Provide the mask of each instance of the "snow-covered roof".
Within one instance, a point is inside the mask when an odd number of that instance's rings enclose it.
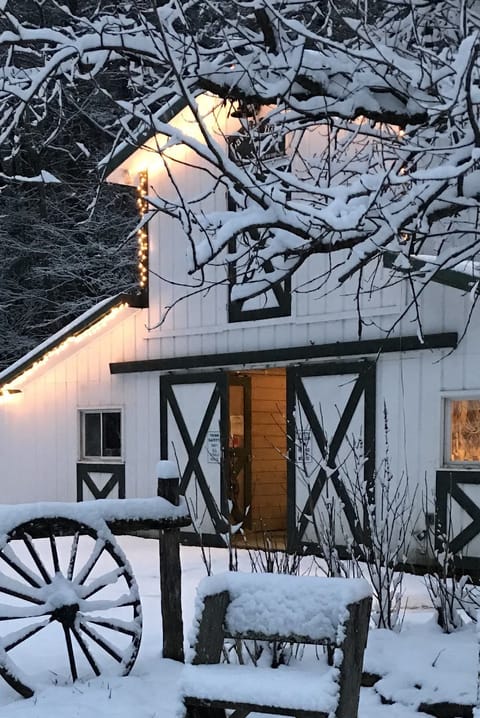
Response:
[[[96,304],[64,327],[0,372],[0,390],[45,357],[47,353],[55,349],[66,340],[71,337],[78,336],[90,328],[106,316],[111,310],[124,304],[130,307],[138,307],[138,296],[123,293],[119,293]]]

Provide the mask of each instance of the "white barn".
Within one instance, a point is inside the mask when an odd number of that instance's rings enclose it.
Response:
[[[358,297],[354,281],[333,290],[335,275],[321,290],[311,291],[327,267],[325,257],[311,256],[290,280],[265,297],[243,303],[230,301],[224,266],[212,267],[209,291],[196,286],[187,276],[187,243],[174,219],[157,212],[139,235],[140,294],[134,297],[119,295],[99,305],[0,374],[0,470],[4,503],[49,500],[74,501],[110,496],[146,497],[155,491],[154,468],[159,458],[177,460],[196,529],[214,544],[233,522],[242,522],[248,531],[283,532],[292,544],[317,542],[317,521],[331,497],[338,497],[337,541],[341,544],[345,533],[358,531],[358,514],[348,483],[362,482],[368,495],[374,495],[377,471],[385,455],[384,406],[388,415],[390,465],[396,481],[408,475],[411,494],[418,486],[416,520],[410,547],[410,558],[418,564],[428,558],[428,532],[432,527],[435,496],[439,513],[452,514],[452,543],[470,569],[480,560],[480,317],[474,310],[464,333],[471,306],[469,293],[477,281],[466,271],[442,270],[420,296],[423,336],[419,338],[406,284],[400,282]],[[111,165],[110,181],[136,184],[143,194],[168,196],[170,176],[153,139],[139,150],[120,153]],[[220,208],[228,201],[222,189],[205,187],[206,176],[188,148],[176,147],[176,182],[186,196],[200,196],[199,212]],[[217,99],[204,96],[200,103],[205,118],[211,117]],[[184,108],[170,122],[195,127],[190,114]],[[225,134],[235,130],[233,118],[225,118]],[[359,304],[364,322],[362,337],[358,338]],[[305,140],[313,145],[321,139],[321,130]],[[432,504],[423,512],[424,494]]]

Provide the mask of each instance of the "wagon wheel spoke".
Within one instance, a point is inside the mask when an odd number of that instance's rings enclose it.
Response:
[[[23,564],[8,544],[4,549],[0,550],[0,557],[5,563],[28,583],[33,587],[40,588],[41,585],[38,581],[37,577],[32,574]]]
[[[13,579],[9,579],[9,585],[2,584],[0,578],[0,593],[21,599],[30,603],[37,605],[43,605],[45,600],[38,598],[27,592],[25,587],[21,584]]]
[[[51,618],[35,625],[26,627],[17,631],[11,636],[9,642],[4,639],[3,646],[4,650],[7,652],[11,650],[39,632],[51,623]]]
[[[51,550],[54,570],[55,574],[60,572],[60,567],[57,547],[55,537],[52,530],[51,526],[49,526],[48,536]]]
[[[134,637],[139,636],[140,631],[139,628],[133,628],[128,624],[118,619],[110,619],[82,616],[82,626],[85,622],[95,624],[112,631],[117,632]]]
[[[77,556],[79,540],[80,536],[80,532],[77,531],[74,535],[71,548],[69,563],[67,571],[67,578],[70,582],[72,580]]]
[[[80,625],[81,630],[93,641],[115,660],[119,663],[123,662],[122,661],[122,655],[116,652],[116,650],[95,631],[82,623]]]
[[[77,667],[76,666],[74,653],[72,641],[69,626],[63,625],[69,661],[70,667],[70,671],[72,676],[72,680],[76,681],[78,677]]]
[[[0,621],[22,620],[30,618],[40,618],[51,613],[42,602],[42,606],[38,608],[23,606],[16,606],[12,607],[11,605],[0,604]]]
[[[97,538],[95,546],[90,556],[77,575],[75,579],[75,582],[80,585],[83,585],[94,568],[98,562],[106,547],[104,541]]]
[[[11,688],[15,690],[23,697],[27,699],[33,697],[34,693],[33,689],[29,686],[22,682],[12,671],[9,666],[5,665],[0,662],[0,675],[7,683]]]
[[[86,644],[76,628],[72,627],[72,632],[76,640],[89,664],[97,677],[102,673],[101,672],[97,665]]]
[[[94,601],[85,600],[85,601],[82,607],[82,612],[91,611],[89,612],[98,611],[106,611],[118,608],[134,607],[135,611],[141,606],[139,598],[135,597],[130,594],[121,597],[117,599],[93,600]]]
[[[125,567],[118,567],[118,568],[102,575],[97,578],[89,584],[87,591],[82,594],[84,599],[88,599],[108,586],[114,584],[121,577],[125,574]]]
[[[21,530],[21,537],[39,572],[42,577],[47,584],[51,584],[51,578],[33,544],[32,536]]]

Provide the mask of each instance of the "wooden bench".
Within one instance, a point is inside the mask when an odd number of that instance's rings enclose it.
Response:
[[[243,718],[252,712],[285,715],[300,718],[357,718],[363,656],[367,638],[371,603],[371,589],[363,579],[341,579],[270,574],[250,574],[230,573],[208,577],[200,583],[197,593],[196,615],[193,633],[191,663],[185,666],[181,682],[181,693],[188,718],[223,718],[227,709],[234,710],[229,718]],[[331,666],[326,660],[294,661],[289,665],[277,667],[220,663],[226,638],[328,646]]]

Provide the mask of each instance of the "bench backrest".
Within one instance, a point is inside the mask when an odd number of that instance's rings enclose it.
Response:
[[[364,602],[369,608],[371,589],[364,579],[343,579],[275,574],[252,574],[229,573],[206,578],[201,582],[197,594],[197,608],[196,623],[198,635],[192,639],[197,652],[202,649],[202,634],[207,631],[204,637],[212,639],[212,630],[222,642],[225,637],[248,638],[341,646],[347,634],[347,626],[355,605]],[[213,655],[208,662],[215,662]]]

